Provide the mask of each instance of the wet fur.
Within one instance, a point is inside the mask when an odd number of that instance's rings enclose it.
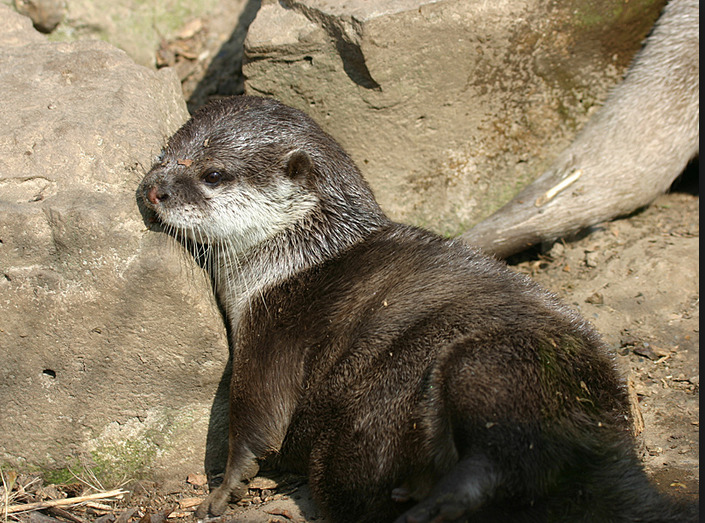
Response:
[[[240,97],[220,101],[203,109],[170,140],[163,156],[141,183],[145,202],[173,234],[198,247],[195,251],[208,258],[216,290],[230,324],[233,365],[230,404],[230,449],[224,481],[197,510],[197,517],[223,513],[230,498],[241,496],[264,458],[279,467],[308,474],[314,498],[332,522],[441,521],[683,521],[681,514],[649,484],[633,448],[625,387],[606,348],[591,327],[549,293],[479,251],[419,229],[391,222],[382,212],[356,167],[342,149],[304,114],[272,100]],[[222,172],[223,182],[211,188],[203,180],[214,168]]]

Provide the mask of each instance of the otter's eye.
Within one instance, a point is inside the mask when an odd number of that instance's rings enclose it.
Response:
[[[221,182],[222,178],[221,172],[213,171],[215,172],[210,172],[204,175],[202,179],[206,184],[213,186],[217,185]]]

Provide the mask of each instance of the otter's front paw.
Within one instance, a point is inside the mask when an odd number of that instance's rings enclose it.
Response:
[[[215,516],[219,516],[223,514],[227,508],[230,500],[236,500],[241,498],[247,488],[242,484],[235,487],[229,486],[224,483],[210,492],[209,496],[200,504],[195,513],[195,517],[200,520],[205,519],[208,515]]]

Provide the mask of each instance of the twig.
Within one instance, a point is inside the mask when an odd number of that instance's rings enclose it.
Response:
[[[564,179],[547,191],[535,201],[535,206],[539,207],[545,204],[556,196],[560,192],[575,182],[582,174],[582,169],[577,169]]]
[[[77,504],[92,500],[110,498],[120,496],[129,492],[125,490],[113,490],[111,491],[98,493],[83,496],[38,502],[8,506],[5,510],[7,514],[32,511],[46,509],[52,507]]]
[[[8,518],[8,513],[7,508],[9,504],[10,496],[10,492],[14,485],[16,479],[16,475],[13,470],[8,473],[8,481],[6,482],[4,473],[0,468],[0,478],[2,482],[4,489],[4,502],[3,521],[6,522]]]
[[[55,506],[49,508],[48,511],[51,515],[58,516],[73,522],[74,523],[86,523],[82,519],[59,507]]]

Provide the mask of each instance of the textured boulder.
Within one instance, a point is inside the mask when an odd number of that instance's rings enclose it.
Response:
[[[171,71],[154,72],[136,64],[123,52],[103,42],[50,43],[32,28],[29,20],[0,5],[4,28],[0,36],[0,119],[3,123],[0,133],[0,362],[0,462],[20,466],[58,467],[84,465],[117,477],[151,469],[158,472],[193,471],[202,465],[210,407],[227,359],[227,346],[217,307],[213,303],[204,277],[166,236],[146,231],[135,197],[136,186],[169,135],[188,117],[178,81]]]
[[[395,218],[429,226],[448,235],[461,232],[503,203],[546,167],[549,160],[563,148],[622,74],[665,2],[608,0],[549,3],[536,0],[508,0],[493,2],[449,0],[396,0],[331,2],[327,0],[264,1],[245,41],[246,92],[276,97],[309,113],[348,150],[370,181],[383,207]]]

